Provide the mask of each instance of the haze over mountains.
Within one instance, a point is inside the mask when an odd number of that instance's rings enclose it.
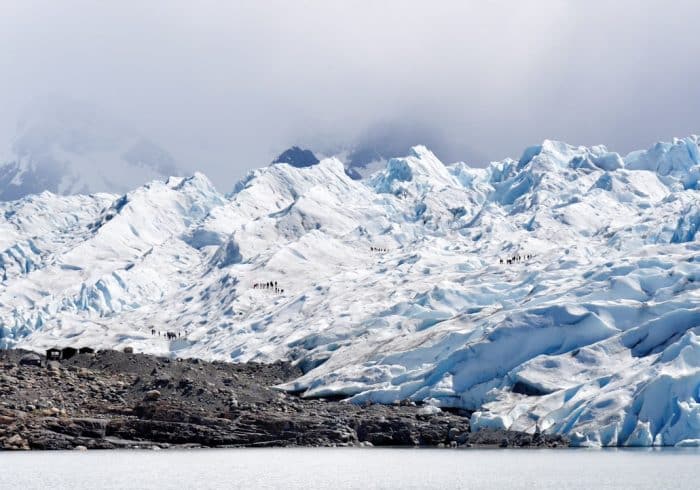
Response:
[[[9,155],[5,155],[0,163],[0,200],[13,200],[27,195],[48,191],[59,194],[87,194],[97,192],[125,192],[147,181],[181,173],[173,157],[165,150],[127,125],[113,119],[88,103],[59,97],[46,97],[35,101],[25,111],[17,126],[17,132],[12,141]]]
[[[224,195],[203,174],[152,181],[123,194],[61,195],[47,192],[0,204],[0,346],[42,349],[55,344],[113,348],[131,347],[142,352],[238,361],[292,359],[304,369],[305,375],[282,388],[309,396],[341,396],[356,402],[420,401],[437,406],[473,409],[472,425],[566,434],[579,445],[688,445],[700,442],[700,264],[698,190],[700,155],[697,137],[691,135],[622,157],[601,147],[575,147],[549,140],[525,150],[519,160],[506,159],[479,170],[460,163],[445,166],[426,147],[418,146],[363,179],[350,179],[342,162],[332,157],[300,168],[282,162],[252,171]],[[153,329],[180,334],[175,340],[152,334]]]
[[[0,155],[0,201],[15,200],[30,194],[36,194],[47,191],[62,195],[87,194],[98,192],[123,193],[153,179],[166,179],[170,176],[185,174],[192,164],[178,162],[167,150],[135,128],[119,120],[102,109],[85,101],[54,95],[34,100],[24,111],[9,144],[9,151]],[[318,155],[333,153],[344,162],[349,176],[359,179],[386,165],[387,160],[393,156],[407,153],[419,138],[417,133],[397,124],[387,124],[374,127],[351,144],[341,148],[323,149]],[[271,163],[285,162],[298,168],[318,163],[318,157],[309,149],[293,146],[279,154]],[[432,132],[424,128],[426,141],[440,141]],[[255,167],[269,162],[251,162],[246,166]],[[236,182],[231,171],[231,185]]]

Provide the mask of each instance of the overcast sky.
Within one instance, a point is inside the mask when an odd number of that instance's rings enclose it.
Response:
[[[289,145],[300,144],[323,152],[394,131],[431,146],[444,161],[464,160],[476,166],[508,156],[518,157],[524,147],[548,138],[586,145],[603,143],[620,153],[647,146],[657,140],[700,132],[700,31],[697,27],[698,5],[693,1],[406,1],[145,1],[0,0],[0,139],[9,140],[22,107],[35,97],[55,92],[94,103],[136,127],[172,152],[186,169],[201,169],[226,188],[248,169],[263,165]]]

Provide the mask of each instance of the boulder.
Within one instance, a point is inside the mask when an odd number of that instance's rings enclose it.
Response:
[[[144,401],[157,401],[161,396],[161,392],[157,390],[151,390],[147,392],[146,392],[144,396]]]

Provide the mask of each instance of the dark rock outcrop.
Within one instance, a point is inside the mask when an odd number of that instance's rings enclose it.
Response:
[[[302,149],[296,146],[293,146],[282,153],[272,162],[273,164],[286,163],[294,167],[299,168],[309,167],[319,163],[318,159],[313,153],[313,152],[307,149]]]
[[[67,361],[40,367],[18,364],[25,352],[0,350],[0,449],[40,449],[186,447],[342,446],[353,445],[373,446],[492,447],[566,447],[567,441],[558,437],[499,431],[470,432],[468,413],[424,410],[410,402],[393,405],[356,405],[342,401],[306,400],[275,390],[273,386],[300,376],[300,369],[287,363],[261,364],[237,364],[171,359],[110,351],[78,355]]]

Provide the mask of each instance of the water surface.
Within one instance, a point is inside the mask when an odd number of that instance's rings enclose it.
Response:
[[[597,488],[675,489],[697,488],[700,475],[700,450],[460,450],[418,449],[221,449],[215,450],[46,452],[0,453],[0,489],[127,489],[211,489],[230,488],[339,489],[343,488],[424,489],[473,488],[484,489],[522,488],[526,489]]]

